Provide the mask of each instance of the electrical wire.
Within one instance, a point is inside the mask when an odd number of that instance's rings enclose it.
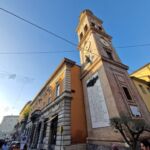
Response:
[[[71,45],[76,46],[77,48],[77,44],[59,35],[49,30],[34,23],[18,15],[17,15],[14,13],[5,9],[0,7],[0,10],[4,11],[4,12],[9,14],[27,23],[43,31],[49,33],[47,34],[51,34],[51,35],[56,37],[70,44]],[[150,46],[150,43],[146,43],[144,44],[129,45],[125,46],[118,46],[115,48],[126,48],[139,47]],[[48,52],[37,52],[40,53],[50,53]],[[15,54],[20,53],[21,55],[21,52],[15,52]],[[71,52],[69,51],[61,51],[64,52]],[[22,52],[22,54],[25,53],[26,55],[26,52]],[[12,54],[14,53],[9,53]],[[36,51],[35,53],[37,53]],[[0,54],[2,54],[1,52]]]
[[[68,43],[72,45],[77,46],[75,43],[57,34],[49,30],[34,23],[28,20],[23,18],[24,17],[20,17],[20,16],[15,14],[12,12],[0,7],[0,11],[1,10],[19,19],[37,28],[45,32],[47,32],[47,33],[52,35]]]
[[[0,52],[0,54],[5,54],[3,55],[8,54],[18,54],[22,55],[27,54],[48,54],[48,53],[52,54],[59,53],[67,53],[71,52],[69,53],[75,52],[77,51],[25,51],[27,52],[23,51],[23,52],[16,51],[14,52]]]
[[[150,43],[144,43],[146,44],[142,44],[132,45],[120,46],[115,47],[118,48],[128,48],[137,47],[141,47],[150,46]]]

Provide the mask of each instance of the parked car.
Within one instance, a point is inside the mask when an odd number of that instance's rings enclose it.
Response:
[[[10,145],[10,150],[19,150],[20,146],[20,142],[18,141],[12,141]]]

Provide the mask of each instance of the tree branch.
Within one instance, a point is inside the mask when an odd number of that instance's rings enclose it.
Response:
[[[116,129],[118,129],[127,143],[129,145],[131,145],[130,141],[128,140],[122,128],[121,122],[120,125],[117,121],[115,128],[116,126]]]
[[[124,124],[127,128],[133,139],[134,139],[134,136],[135,132],[129,127],[128,123],[124,123]]]
[[[144,131],[144,127],[142,127],[140,131],[138,133],[135,138],[135,139],[137,142],[139,138],[143,131]]]

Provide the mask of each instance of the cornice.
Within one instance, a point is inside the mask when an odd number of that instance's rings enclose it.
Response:
[[[112,64],[123,69],[128,70],[130,68],[128,66],[123,64],[119,62],[117,62],[113,60],[111,60],[103,56],[102,55],[102,60]]]
[[[107,58],[103,56],[100,57],[93,63],[85,70],[83,71],[80,79],[82,80],[97,64],[101,61],[103,62],[107,62],[115,66],[123,69],[128,70],[128,66],[125,65],[121,63],[114,61],[110,60]]]
[[[150,71],[150,63],[148,63],[138,69],[129,75],[131,76],[138,72],[139,71],[140,71],[145,68],[148,68]]]
[[[65,100],[63,99],[67,99],[66,98],[71,100],[72,98],[72,96],[70,91],[64,91],[62,94],[54,99],[53,102],[50,103],[45,107],[41,110],[41,114],[45,113],[46,111],[50,109],[55,105],[59,103],[61,102],[59,101]]]
[[[38,97],[49,83],[51,82],[54,77],[55,79],[55,77],[59,71],[63,68],[64,65],[69,65],[71,67],[74,65],[79,66],[75,64],[77,63],[67,58],[64,58],[60,64],[57,68],[49,78],[40,90],[34,98],[31,104],[31,105],[35,102]]]
[[[95,66],[102,60],[100,56],[96,61],[95,59],[95,62],[90,65],[86,70],[82,71],[80,79],[82,80]]]
[[[133,76],[131,76],[129,77],[133,80],[135,80],[144,84],[148,86],[150,86],[150,82],[148,82],[146,81]]]

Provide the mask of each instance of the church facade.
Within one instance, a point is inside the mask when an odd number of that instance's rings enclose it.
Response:
[[[120,134],[114,132],[113,128],[110,124],[110,119],[114,117],[119,117],[123,115],[136,119],[142,118],[150,123],[149,113],[140,97],[138,92],[135,88],[133,83],[129,77],[128,72],[127,74],[128,67],[122,63],[112,44],[112,38],[105,30],[102,25],[103,22],[98,18],[89,10],[85,10],[80,14],[79,23],[76,30],[79,40],[78,48],[80,53],[81,66],[76,65],[74,61],[65,58],[35,97],[31,104],[31,111],[29,115],[28,122],[24,133],[27,137],[27,144],[29,149],[39,149],[46,150],[50,149],[54,150],[61,149],[72,150],[91,149],[95,149],[102,146],[106,146],[109,150],[112,144],[117,143],[124,147],[124,141]]]

